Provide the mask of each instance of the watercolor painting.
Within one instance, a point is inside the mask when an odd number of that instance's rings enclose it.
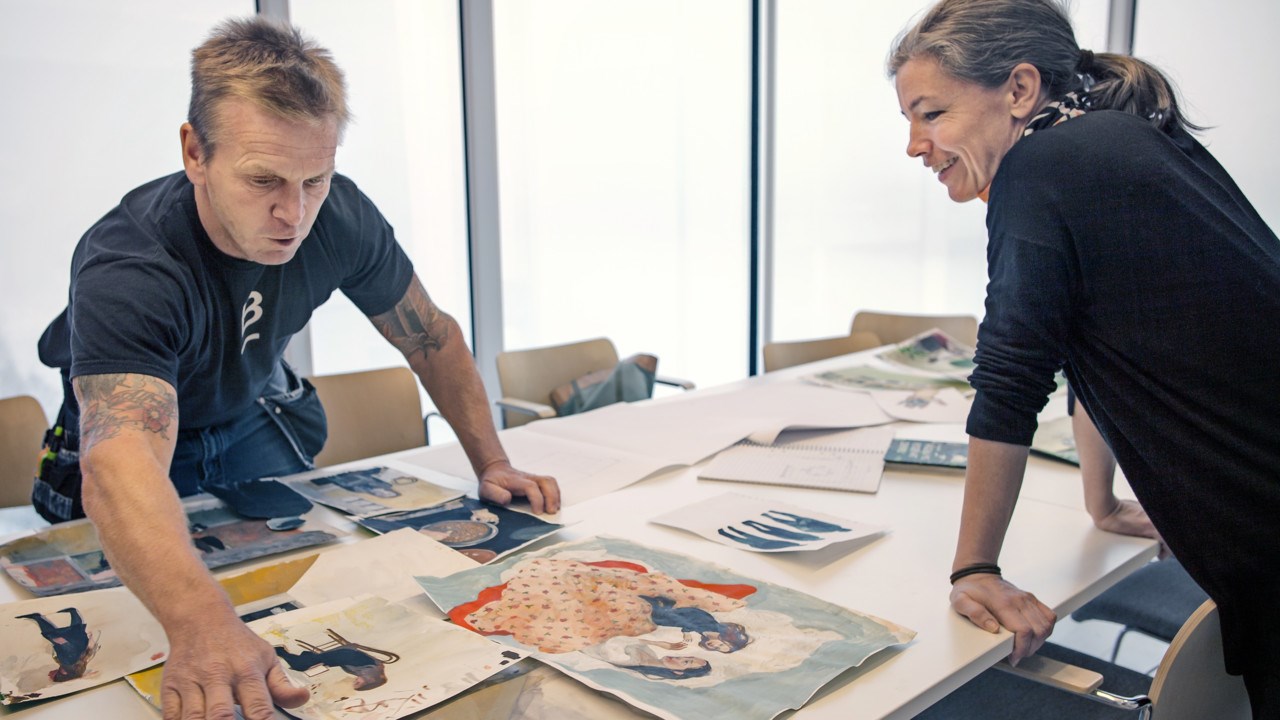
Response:
[[[82,593],[68,598],[41,598],[0,605],[0,636],[5,640],[0,654],[0,690],[5,705],[64,695],[108,682],[163,661],[168,650],[164,632],[140,602],[123,587]]]
[[[915,369],[961,378],[967,378],[974,368],[974,348],[964,345],[942,331],[935,328],[910,338],[894,347],[879,353],[877,357],[887,362]]]
[[[824,683],[883,649],[909,642],[916,633],[893,623],[839,607],[784,587],[742,577],[722,567],[615,538],[601,537],[558,545],[445,577],[418,577],[418,581],[454,623],[527,652],[595,689],[611,693],[630,704],[664,718],[701,717],[772,718],[785,710],[801,707]]]
[[[414,609],[413,602],[395,603],[367,594],[266,617],[249,623],[249,627],[273,646],[286,672],[296,682],[309,688],[312,694],[306,705],[286,711],[305,720],[345,720],[356,718],[391,720],[422,710],[466,690],[525,657],[525,653],[486,640]]]
[[[1053,420],[1041,421],[1034,435],[1030,449],[1033,453],[1074,465],[1079,466],[1080,462],[1078,451],[1076,447],[1071,416],[1064,416]]]
[[[356,517],[366,517],[433,506],[462,496],[464,492],[431,482],[429,478],[434,475],[446,482],[457,478],[426,469],[415,470],[416,475],[385,467],[375,467],[314,477],[292,477],[284,478],[288,485],[312,501],[324,504]]]
[[[0,546],[0,567],[27,590],[39,597],[117,586],[121,583],[104,555],[95,528],[89,520],[83,519],[55,525]],[[316,521],[307,521],[296,529],[284,531],[270,530],[265,520],[249,520],[236,515],[217,499],[205,497],[183,503],[192,540],[207,568],[216,568],[251,559],[330,542],[345,534]]]
[[[887,528],[833,516],[775,500],[766,500],[736,493],[724,493],[652,518],[651,522],[686,530],[723,545],[753,552],[787,552],[820,549],[836,543],[868,538],[883,533]]]
[[[368,518],[356,519],[360,524],[378,533],[384,533],[403,528],[411,528],[480,563],[493,561],[560,529],[563,525],[546,521],[534,515],[464,497],[435,507]]]

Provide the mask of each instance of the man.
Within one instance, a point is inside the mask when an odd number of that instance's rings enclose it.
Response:
[[[111,565],[164,626],[171,646],[162,691],[166,717],[231,718],[238,702],[249,719],[272,717],[272,702],[296,707],[308,693],[289,684],[271,647],[247,629],[193,548],[178,497],[205,487],[304,470],[325,441],[324,419],[313,389],[296,378],[280,358],[289,339],[336,288],[342,290],[405,357],[457,434],[476,472],[481,497],[501,504],[524,494],[535,512],[559,510],[556,481],[512,469],[497,438],[481,381],[455,321],[432,303],[383,217],[351,181],[334,173],[335,154],[348,116],[342,75],[329,54],[291,29],[259,19],[224,23],[193,53],[190,119],[180,130],[184,170],[136,189],[84,235],[74,254],[69,304],[40,340],[41,359],[64,372],[64,402],[54,440],[64,448],[43,469],[32,499],[47,517],[72,516],[80,503],[95,524]]]

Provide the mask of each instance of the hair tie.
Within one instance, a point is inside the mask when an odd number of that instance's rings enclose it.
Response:
[[[1093,68],[1094,62],[1094,53],[1086,49],[1081,49],[1077,66],[1077,70],[1083,74],[1089,74]]]

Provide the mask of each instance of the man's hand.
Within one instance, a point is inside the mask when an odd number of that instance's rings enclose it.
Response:
[[[531,474],[515,469],[508,462],[503,461],[493,463],[485,467],[479,476],[479,494],[482,499],[501,505],[507,505],[515,494],[527,497],[534,513],[539,514],[545,513],[552,514],[560,511],[560,492],[556,480],[548,476]]]
[[[990,574],[974,574],[960,579],[954,584],[950,596],[951,608],[978,626],[994,634],[1002,626],[1015,634],[1014,648],[1009,661],[1014,664],[1035,653],[1049,636],[1057,619],[1055,613],[1031,594],[1021,590],[998,575]]]
[[[310,694],[306,688],[294,686],[286,675],[270,645],[256,635],[233,615],[214,622],[208,622],[181,632],[169,632],[170,653],[165,665],[161,694],[164,720],[235,720],[234,704],[240,704],[245,720],[269,720],[274,717],[273,702],[283,707],[296,707],[306,702]]]

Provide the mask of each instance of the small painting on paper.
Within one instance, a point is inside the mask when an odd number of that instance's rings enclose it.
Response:
[[[464,497],[430,508],[369,518],[358,519],[359,523],[376,532],[384,533],[403,528],[412,528],[477,562],[484,563],[497,559],[560,529],[563,525],[546,521],[534,515]]]
[[[289,714],[309,720],[389,720],[418,712],[470,688],[524,657],[524,652],[493,643],[446,622],[422,614],[409,603],[392,603],[374,595],[335,601],[253,621],[248,627],[271,644],[290,678],[310,689],[311,697],[302,707],[286,710]]]
[[[46,596],[116,586],[121,583],[104,555],[95,528],[87,518],[53,526],[0,545],[0,567],[17,582],[35,595]],[[265,520],[247,520],[233,513],[218,500],[206,496],[184,502],[191,538],[207,568],[217,568],[246,560],[333,541],[345,533],[315,521],[308,521],[295,530],[275,531],[269,529]]]
[[[366,517],[433,506],[463,496],[463,492],[431,482],[432,477],[448,482],[457,478],[423,468],[410,474],[386,467],[375,467],[315,477],[284,477],[287,484],[309,499],[330,506],[355,517]]]
[[[766,500],[735,493],[725,493],[652,518],[651,522],[686,530],[723,545],[753,552],[786,552],[821,549],[835,543],[868,538],[884,533],[885,528],[833,516],[813,510],[773,500]]]
[[[877,355],[882,360],[902,366],[958,378],[967,378],[974,368],[974,348],[964,345],[944,332],[935,328],[915,336]]]
[[[665,718],[708,717],[771,718],[788,709],[801,707],[823,684],[881,650],[910,641],[916,633],[890,622],[848,610],[786,588],[742,577],[722,567],[614,538],[601,537],[558,545],[445,577],[418,577],[430,597],[455,623],[527,652],[596,689],[607,691],[637,707]]]
[[[105,683],[160,662],[165,658],[168,648],[163,630],[139,601],[125,588],[110,588],[80,594],[67,598],[41,598],[0,605],[0,637],[5,638],[0,654],[0,691],[5,705],[64,695]]]

